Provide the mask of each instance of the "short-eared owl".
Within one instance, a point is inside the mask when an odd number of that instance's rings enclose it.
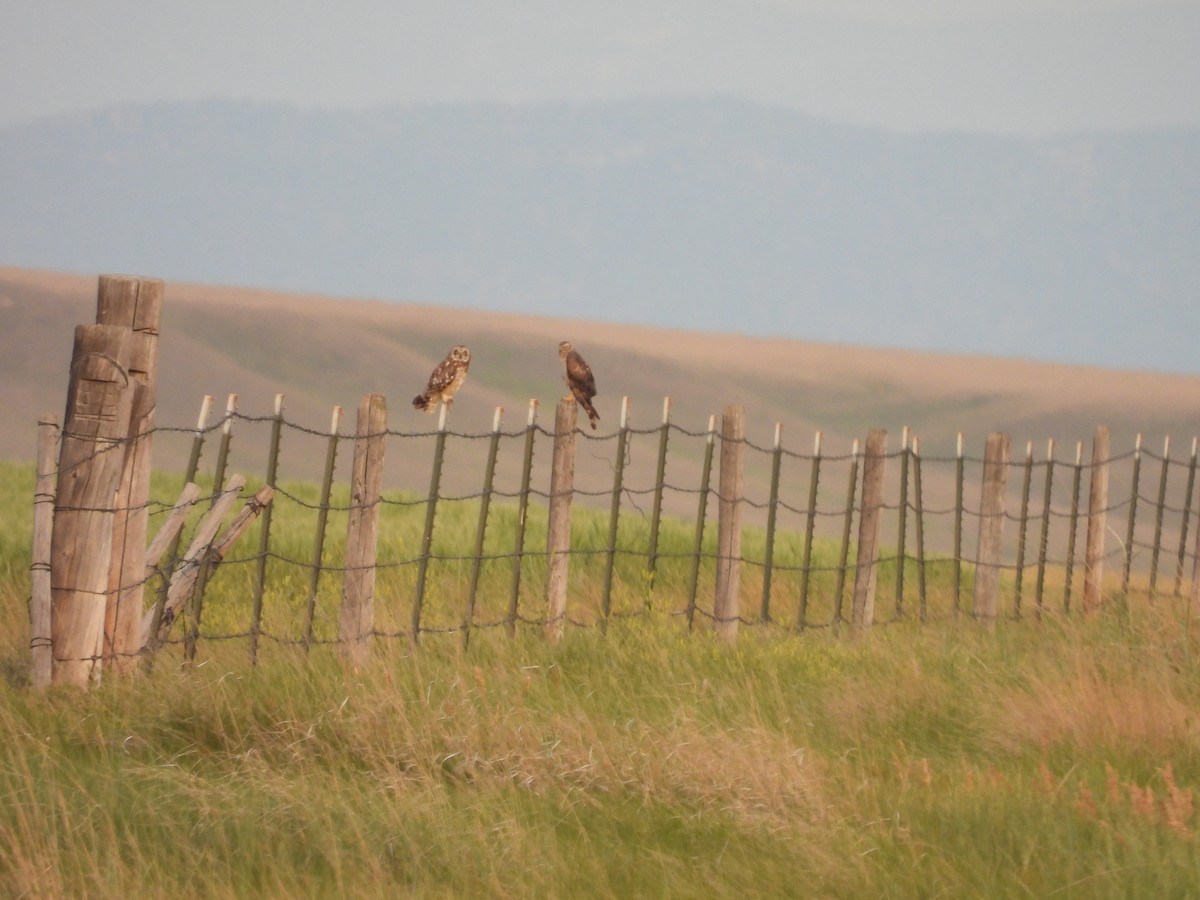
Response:
[[[593,374],[591,369],[569,341],[564,341],[559,344],[559,355],[564,363],[564,379],[573,397],[587,412],[592,430],[596,429],[599,416],[591,401],[597,393]]]
[[[469,349],[463,345],[455,345],[445,358],[433,371],[425,390],[413,399],[414,408],[431,413],[435,411],[439,402],[451,407],[455,395],[464,383],[469,367],[471,356]]]

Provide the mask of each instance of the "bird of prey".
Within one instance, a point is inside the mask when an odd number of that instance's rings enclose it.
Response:
[[[591,368],[569,341],[564,341],[559,344],[559,355],[564,363],[564,379],[573,397],[587,412],[592,430],[596,429],[599,416],[591,401],[597,393],[593,374]]]
[[[413,399],[414,408],[430,413],[435,411],[439,402],[451,407],[455,395],[464,383],[469,367],[471,356],[469,349],[464,345],[456,345],[449,352],[443,361],[433,370],[425,390]]]

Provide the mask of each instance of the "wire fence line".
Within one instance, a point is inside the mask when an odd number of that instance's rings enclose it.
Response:
[[[571,476],[564,481],[549,471],[549,450],[568,435],[539,423],[533,401],[524,427],[503,429],[498,411],[491,431],[460,432],[447,429],[445,413],[435,430],[405,431],[359,422],[354,434],[343,433],[338,409],[327,432],[288,421],[280,397],[273,416],[243,416],[232,395],[223,416],[211,424],[211,398],[206,398],[195,429],[150,427],[97,446],[94,456],[127,451],[142,439],[191,443],[183,481],[205,483],[180,529],[136,583],[109,580],[111,594],[143,587],[149,640],[124,650],[105,643],[89,660],[137,657],[165,643],[193,658],[203,642],[246,641],[255,659],[262,642],[303,647],[362,645],[367,638],[419,640],[426,635],[454,635],[466,644],[474,631],[604,627],[610,622],[663,614],[685,623],[802,631],[964,617],[989,619],[1064,614],[1087,604],[1088,575],[1097,571],[1102,600],[1192,598],[1196,588],[1195,443],[1183,458],[1142,446],[1086,459],[1082,442],[1061,458],[1051,441],[1038,459],[1032,447],[994,459],[967,453],[961,435],[955,455],[925,456],[906,428],[898,446],[869,453],[866,442],[854,441],[848,452],[827,452],[818,432],[809,451],[784,446],[778,428],[774,445],[763,446],[718,430],[715,415],[704,430],[691,430],[671,421],[669,399],[660,425],[594,434],[572,427]],[[189,556],[183,539],[230,488],[234,436],[257,428],[269,432],[265,474],[251,477],[272,493],[249,520],[245,539],[214,557],[216,535]],[[429,491],[383,487],[368,497],[338,459],[373,442],[380,444],[379,467],[400,465],[409,481],[428,481]],[[321,483],[287,480],[287,447],[299,438],[327,444]],[[163,494],[130,506],[62,504],[54,511],[121,515],[144,509],[155,529],[177,514],[179,504]],[[352,580],[369,574],[369,616],[350,634],[343,622]],[[555,549],[552,508],[563,499],[593,506],[566,523],[566,543]],[[348,521],[366,511],[377,517],[375,546],[354,550]],[[737,469],[771,473],[751,490],[726,475],[726,454],[734,449]],[[572,567],[557,611],[549,573],[558,557]],[[736,553],[719,543],[721,510],[736,510]],[[169,596],[185,568],[196,575],[183,602]],[[434,444],[428,466],[414,464],[416,445]],[[879,466],[881,490],[869,497],[868,467]],[[497,460],[512,459],[506,484],[496,481]],[[1094,486],[1101,471],[1112,489],[1097,498]],[[990,596],[980,596],[983,573],[996,580]],[[461,456],[456,476],[448,478],[447,456]],[[262,460],[237,460],[244,470],[262,466]],[[865,539],[876,547],[863,557]]]

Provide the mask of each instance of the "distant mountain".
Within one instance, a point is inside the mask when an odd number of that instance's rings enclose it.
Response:
[[[1105,134],[1038,140],[948,134],[904,135],[839,125],[783,110],[716,100],[514,106],[476,105],[388,108],[359,113],[299,111],[288,107],[213,103],[130,107],[92,116],[48,119],[0,129],[0,264],[85,272],[126,271],[172,279],[773,336],[1200,373],[1194,338],[1200,329],[1200,131]]]

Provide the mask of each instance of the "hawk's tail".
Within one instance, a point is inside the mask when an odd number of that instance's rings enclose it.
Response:
[[[600,417],[590,400],[591,399],[581,398],[581,402],[588,415],[591,428],[594,430],[597,428],[597,423]]]
[[[435,404],[431,404],[430,399],[427,395],[422,394],[415,397],[412,402],[415,409],[431,413],[433,412]]]

